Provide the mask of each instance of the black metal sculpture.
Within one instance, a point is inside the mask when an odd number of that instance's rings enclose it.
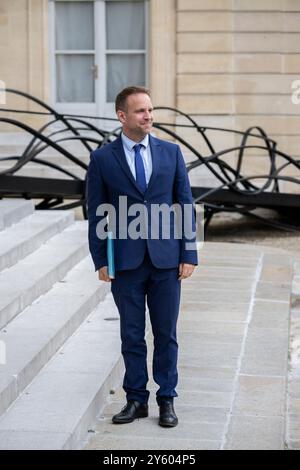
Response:
[[[211,187],[191,186],[195,203],[202,203],[204,207],[205,230],[215,213],[223,211],[240,213],[260,220],[275,227],[290,230],[300,230],[297,225],[300,206],[300,194],[280,192],[280,181],[287,181],[294,184],[300,184],[300,162],[283,152],[278,150],[276,142],[268,137],[261,127],[251,127],[244,132],[235,130],[198,125],[192,117],[174,108],[166,107],[156,107],[157,110],[168,110],[186,119],[187,124],[167,123],[153,123],[155,127],[179,143],[191,153],[196,159],[186,165],[191,175],[195,168],[205,166],[215,178],[217,186]],[[37,130],[16,119],[0,117],[0,121],[22,130],[30,135],[31,139],[21,155],[0,157],[2,161],[15,161],[12,167],[0,172],[0,198],[7,197],[37,198],[43,200],[36,205],[36,209],[67,209],[81,206],[86,219],[85,189],[85,178],[80,178],[65,166],[57,164],[40,154],[49,147],[54,149],[67,160],[71,161],[86,172],[88,166],[64,147],[64,143],[74,141],[83,146],[84,152],[90,153],[93,149],[109,143],[119,135],[121,128],[119,124],[111,131],[100,129],[97,125],[91,124],[90,120],[103,120],[108,118],[65,114],[59,113],[42,101],[21,91],[6,88],[6,93],[17,94],[40,105],[47,112],[33,112],[21,110],[0,108],[1,113],[9,112],[17,114],[22,113],[49,116],[47,123]],[[247,176],[241,174],[245,151],[250,148],[265,152],[270,165],[268,174]],[[64,174],[69,179],[19,176],[17,172],[29,162],[44,165]],[[241,136],[240,144],[217,152],[209,136],[210,131],[222,133],[233,133]],[[207,146],[207,155],[201,153],[178,133],[178,129],[192,128]],[[254,210],[261,207],[273,209],[288,216],[292,223],[280,223],[255,214]],[[226,156],[237,154],[236,166],[226,162]],[[284,176],[283,171],[290,166],[294,168],[295,176]],[[60,130],[51,131],[51,125],[60,123]],[[249,138],[256,139],[257,144],[247,145]],[[282,157],[285,163],[278,165],[278,157]],[[254,184],[258,180],[262,181],[263,185]],[[71,203],[66,203],[65,200],[75,200]],[[113,122],[118,119],[108,119]]]

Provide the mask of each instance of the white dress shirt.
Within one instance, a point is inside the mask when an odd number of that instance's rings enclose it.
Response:
[[[152,173],[152,161],[151,150],[149,142],[149,135],[147,134],[142,141],[141,140],[138,144],[142,145],[140,152],[142,157],[143,162],[145,171],[146,182],[148,186],[148,184]],[[122,131],[121,137],[124,150],[127,162],[135,180],[136,180],[135,159],[135,151],[133,147],[138,143],[128,138]]]

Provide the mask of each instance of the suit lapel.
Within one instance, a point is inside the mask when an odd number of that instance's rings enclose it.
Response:
[[[156,179],[159,169],[161,156],[161,152],[162,150],[160,145],[156,139],[150,135],[149,136],[149,142],[151,151],[152,163],[152,172],[148,185],[146,192],[150,191],[151,188],[153,184]]]

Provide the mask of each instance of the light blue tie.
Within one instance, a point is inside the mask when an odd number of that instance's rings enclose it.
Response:
[[[137,144],[132,148],[134,148],[135,154],[135,162],[136,178],[136,182],[144,194],[148,186],[147,185],[145,171],[143,162],[140,150],[143,145],[139,144]]]

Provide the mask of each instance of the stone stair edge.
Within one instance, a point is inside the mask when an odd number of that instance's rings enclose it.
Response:
[[[88,254],[87,227],[85,221],[75,221],[63,231],[55,235],[36,250],[21,260],[16,264],[4,270],[0,273],[0,282],[9,278],[14,279],[19,276],[19,284],[15,283],[15,288],[16,296],[13,289],[6,293],[6,300],[2,302],[0,320],[0,327],[2,327],[10,321],[36,298],[43,293],[49,290],[60,278],[65,276],[68,270],[75,266],[84,257]],[[27,278],[23,282],[24,272],[36,265],[38,257],[42,261],[35,274],[36,278],[24,291],[19,286],[26,286]],[[68,249],[63,258],[59,257],[56,263],[53,260],[53,253],[57,254],[57,243],[61,249],[60,252],[63,253],[63,248],[69,242]],[[76,243],[71,246],[66,235],[68,233],[71,238],[72,232],[76,234]],[[43,264],[43,257],[47,260],[48,264]]]
[[[74,212],[70,210],[66,211],[52,211],[49,215],[49,211],[43,210],[39,211],[35,211],[4,230],[0,232],[1,251],[0,254],[0,271],[14,265],[14,264],[40,247],[44,243],[57,234],[60,233],[73,223],[75,222],[75,217]],[[23,230],[26,233],[23,235]]]
[[[15,198],[5,198],[0,200],[0,231],[5,229],[9,227],[18,222],[28,215],[32,214],[34,211],[34,205],[32,200],[28,200]]]

